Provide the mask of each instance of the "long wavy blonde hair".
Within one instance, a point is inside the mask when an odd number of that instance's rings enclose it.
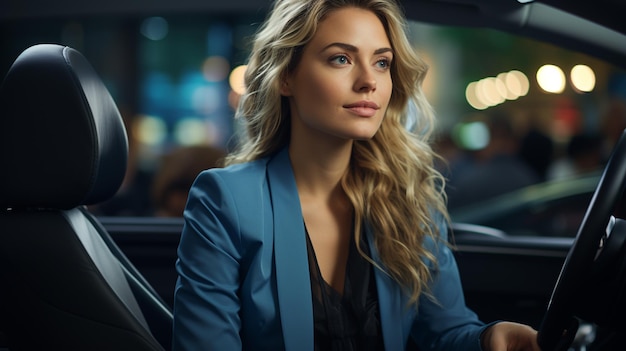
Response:
[[[417,56],[406,35],[406,23],[399,5],[394,0],[276,0],[269,16],[257,31],[245,76],[246,92],[241,98],[236,117],[244,123],[246,134],[238,150],[227,157],[226,164],[245,162],[271,155],[288,144],[290,136],[290,113],[287,101],[280,93],[280,81],[297,66],[303,48],[312,38],[320,21],[331,11],[350,6],[369,10],[376,14],[384,25],[394,53],[391,69],[393,86],[390,102],[380,129],[371,140],[355,141],[350,168],[342,180],[342,186],[354,207],[355,217],[355,239],[359,242],[363,223],[370,225],[375,237],[374,242],[384,270],[407,290],[411,303],[416,303],[420,295],[427,290],[428,282],[431,278],[428,261],[436,263],[434,255],[423,246],[425,238],[432,237],[436,243],[439,235],[435,215],[440,214],[447,218],[442,176],[434,167],[433,161],[436,156],[428,144],[434,128],[434,114],[421,88],[428,66]],[[407,117],[416,122],[413,131],[407,130]]]

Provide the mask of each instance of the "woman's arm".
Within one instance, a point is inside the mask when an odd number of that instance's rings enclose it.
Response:
[[[432,272],[432,280],[429,292],[431,297],[423,295],[419,301],[417,318],[412,328],[412,335],[420,350],[473,351],[481,351],[481,345],[480,336],[487,326],[478,319],[477,315],[466,306],[457,265],[453,254],[447,244],[447,231],[443,221],[440,221],[439,228],[442,242],[433,243],[431,239],[425,243],[436,256],[437,264]]]
[[[446,227],[441,222],[440,227],[442,242],[434,245],[430,241],[437,260],[437,267],[433,272],[433,280],[431,285],[431,293],[434,300],[424,296],[420,299],[417,318],[412,330],[412,334],[420,350],[473,351],[496,351],[500,350],[523,351],[540,351],[536,339],[537,332],[527,325],[509,322],[495,322],[485,325],[479,321],[475,313],[466,307],[458,269],[455,259],[450,249],[445,243],[447,239]]]
[[[176,266],[179,275],[175,292],[173,350],[241,350],[241,342],[239,334],[241,322],[239,317],[240,301],[237,293],[240,285],[239,269],[240,255],[240,232],[239,221],[234,199],[218,173],[210,170],[200,174],[190,191],[187,205],[184,214],[185,222],[178,250],[178,259]]]

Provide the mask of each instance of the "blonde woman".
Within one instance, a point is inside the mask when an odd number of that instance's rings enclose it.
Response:
[[[413,52],[404,32],[404,18],[393,0],[278,0],[257,34],[246,74],[247,91],[240,103],[237,116],[247,125],[247,137],[239,150],[228,158],[229,167],[202,172],[191,189],[185,213],[185,224],[180,243],[174,313],[174,350],[405,350],[410,341],[423,350],[537,350],[535,331],[526,326],[507,322],[484,325],[465,305],[456,264],[447,243],[446,216],[441,176],[433,167],[434,156],[427,142],[434,117],[421,89],[427,66]],[[410,103],[420,111],[417,135],[406,130],[404,121]]]

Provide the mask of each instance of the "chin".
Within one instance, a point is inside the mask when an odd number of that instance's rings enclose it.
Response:
[[[373,132],[375,133],[364,134],[353,137],[352,139],[356,141],[368,141],[372,139],[375,135],[377,133]]]

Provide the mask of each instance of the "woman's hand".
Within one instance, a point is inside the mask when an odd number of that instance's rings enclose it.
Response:
[[[482,335],[481,340],[481,344],[484,351],[541,351],[537,342],[537,331],[527,325],[510,322],[499,322],[486,329]]]

